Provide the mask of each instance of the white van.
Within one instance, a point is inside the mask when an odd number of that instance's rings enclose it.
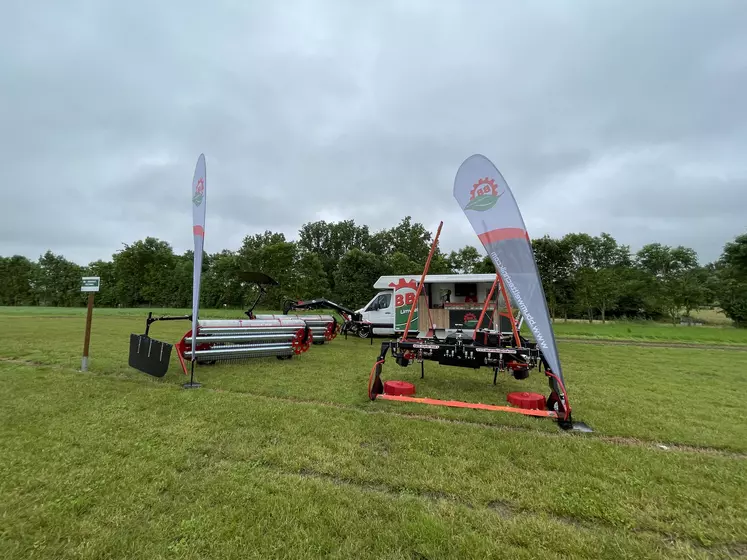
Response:
[[[495,274],[435,274],[426,276],[410,329],[413,334],[420,332],[422,337],[429,333],[441,336],[454,331],[461,325],[465,329],[473,328],[482,310],[485,301],[496,278]],[[371,323],[373,334],[387,336],[401,333],[408,318],[420,275],[382,276],[374,283],[374,288],[381,290],[363,307],[357,311],[364,321]],[[491,320],[495,319],[490,308],[488,313]],[[499,296],[497,287],[492,299]],[[488,327],[488,319],[484,319],[483,326]],[[505,331],[505,324],[501,323],[501,331]]]

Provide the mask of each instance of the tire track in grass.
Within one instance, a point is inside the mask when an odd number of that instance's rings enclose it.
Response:
[[[461,496],[441,491],[436,492],[417,489],[406,486],[394,486],[383,483],[374,483],[352,477],[345,477],[305,467],[295,471],[266,460],[255,461],[254,467],[258,466],[280,476],[322,481],[338,486],[354,489],[363,492],[377,494],[397,499],[403,496],[408,496],[432,503],[436,503],[441,500],[473,510],[486,512],[504,519],[510,519],[518,517],[547,518],[574,529],[592,532],[596,531],[601,527],[614,532],[623,530],[618,526],[602,519],[592,520],[557,514],[547,511],[541,513],[500,500],[493,500],[485,504],[477,504],[465,499]],[[695,550],[711,555],[718,554],[728,558],[743,555],[747,550],[747,542],[722,542],[706,545],[679,534],[639,527],[631,527],[624,530],[661,541],[663,545],[671,546],[677,543],[683,543]]]
[[[709,446],[699,446],[622,436],[610,436],[601,434],[597,432],[580,434],[565,432],[558,428],[558,432],[550,432],[532,429],[527,427],[491,424],[467,420],[432,416],[410,412],[398,412],[387,410],[367,410],[357,406],[334,402],[267,395],[248,391],[232,391],[216,388],[208,388],[209,391],[220,392],[249,396],[255,398],[293,404],[318,405],[342,410],[358,412],[369,415],[379,415],[430,422],[469,426],[500,431],[522,432],[550,438],[567,437],[584,437],[613,444],[647,448],[659,451],[671,451],[695,453],[700,453],[742,460],[747,459],[747,453],[742,453]]]
[[[734,554],[747,548],[743,535],[735,535],[736,539],[730,542],[731,534],[720,539],[702,542],[697,539],[697,531],[690,531],[681,536],[676,531],[672,532],[667,525],[649,528],[648,522],[642,520],[632,520],[632,526],[622,526],[613,519],[599,519],[598,513],[551,511],[546,507],[533,510],[521,505],[502,501],[500,492],[488,492],[472,500],[459,493],[457,486],[444,491],[439,488],[434,492],[429,484],[415,477],[406,483],[396,477],[392,480],[367,480],[364,472],[335,473],[335,466],[294,464],[272,456],[258,456],[251,463],[268,467],[281,475],[325,480],[333,484],[344,485],[398,497],[411,496],[434,502],[445,500],[469,507],[481,513],[487,511],[506,518],[514,518],[521,515],[530,515],[537,519],[547,518],[590,531],[611,527],[614,532],[619,534],[628,530],[638,534],[662,540],[670,545],[678,541],[709,554],[726,552]],[[115,379],[135,383],[133,394],[145,386],[171,391],[172,396],[181,391],[176,384],[148,381],[119,372],[112,375]],[[207,389],[208,393],[225,393],[229,396],[242,396],[259,400],[271,400],[282,403],[302,404],[292,399],[269,397],[238,391]],[[311,407],[330,406],[350,412],[366,412],[354,406],[346,405],[328,405],[314,401],[306,401],[306,405]],[[233,457],[219,457],[232,463],[243,458],[240,454]],[[202,456],[205,450],[199,446],[189,452]],[[74,368],[52,367],[55,371],[72,372]],[[151,401],[156,402],[160,397],[151,393]],[[103,376],[95,372],[88,373],[102,380]],[[442,419],[425,417],[426,421],[442,421]],[[467,425],[475,425],[475,422],[458,422]],[[479,426],[495,429],[499,426]],[[366,442],[360,442],[361,448],[366,446]],[[410,416],[396,413],[392,416]],[[377,414],[386,412],[376,410]]]
[[[521,432],[549,438],[570,437],[583,437],[615,445],[623,445],[649,449],[662,452],[698,453],[740,460],[747,460],[747,454],[709,446],[698,446],[674,442],[651,440],[626,436],[612,436],[602,434],[596,431],[591,433],[567,433],[558,428],[557,432],[534,430],[528,427],[492,424],[468,420],[425,415],[412,412],[397,412],[389,410],[367,410],[359,406],[320,400],[276,396],[259,393],[213,388],[203,386],[201,390],[219,393],[226,393],[264,400],[292,404],[311,405],[320,406],[370,415],[381,415],[389,417],[399,417],[404,419],[456,425],[472,426],[477,428],[511,432]],[[47,364],[25,360],[0,358],[0,362],[31,367],[49,367],[63,371],[93,375],[100,375],[94,372],[82,372],[73,368],[57,364]],[[142,384],[142,380],[137,379],[121,374],[106,374],[120,381]],[[174,388],[173,384],[155,382],[152,386],[160,388]]]
[[[721,350],[741,351],[747,352],[747,345],[739,344],[726,344],[696,343],[673,341],[659,341],[628,339],[616,339],[590,338],[580,337],[576,338],[570,337],[565,337],[561,338],[556,338],[557,342],[568,343],[575,343],[597,345],[631,346],[661,348],[684,349]]]

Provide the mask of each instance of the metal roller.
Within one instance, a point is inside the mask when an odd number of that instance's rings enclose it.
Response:
[[[235,329],[273,327],[303,327],[306,323],[299,319],[286,316],[266,316],[270,319],[264,320],[259,318],[253,319],[238,319],[198,320],[198,328],[210,329],[215,328],[231,328]]]
[[[208,343],[231,342],[260,343],[280,343],[288,340],[289,335],[294,336],[297,330],[292,333],[282,333],[234,334],[223,334],[208,336],[196,336],[194,341],[198,344]]]
[[[284,315],[263,314],[265,315],[255,315],[256,320],[268,321],[273,320],[300,320],[304,322],[306,326],[310,328],[314,336],[314,344],[322,344],[326,341],[330,341],[336,337],[340,329],[340,325],[334,316],[330,315],[312,314]]]
[[[195,339],[195,357],[198,363],[211,363],[219,361],[231,361],[259,357],[275,356],[282,360],[307,351],[314,338],[313,330],[301,319],[284,317],[231,320],[227,319],[203,320],[198,321]],[[182,361],[191,359],[192,351],[192,332],[188,331],[176,346],[177,352]]]

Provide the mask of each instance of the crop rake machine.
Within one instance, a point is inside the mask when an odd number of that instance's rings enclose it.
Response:
[[[343,320],[336,325],[336,333],[344,335],[346,340],[349,334],[365,339],[371,337],[371,344],[373,344],[373,339],[371,336],[374,328],[390,328],[392,324],[386,323],[376,323],[368,321],[362,319],[362,314],[351,310],[330,300],[323,298],[316,298],[308,300],[286,300],[283,305],[283,312],[287,315],[293,310],[301,310],[322,309],[331,310],[337,312]],[[298,315],[304,318],[305,315]],[[323,317],[330,317],[326,315]]]
[[[271,314],[255,314],[254,309],[267,290],[263,286],[278,286],[277,282],[269,276],[263,273],[257,272],[244,272],[240,274],[242,280],[256,284],[259,289],[257,298],[249,309],[245,313],[250,319],[257,320],[271,321],[276,320],[285,321],[292,319],[303,321],[310,330],[313,336],[312,343],[320,345],[330,341],[334,339],[340,331],[341,326],[338,320],[332,315],[310,314],[303,314],[289,315],[287,312],[281,315]]]
[[[187,361],[191,359],[198,364],[209,365],[225,361],[233,362],[253,358],[274,356],[280,359],[288,359],[308,351],[312,344],[322,344],[335,338],[340,328],[339,322],[331,315],[285,315],[255,314],[254,309],[266,293],[266,286],[277,286],[277,282],[268,275],[258,272],[240,272],[239,277],[243,282],[257,285],[257,296],[251,305],[244,313],[248,319],[201,319],[174,345],[151,338],[149,332],[151,324],[156,321],[193,320],[193,315],[155,317],[149,313],[144,334],[131,334],[129,365],[150,375],[161,377],[167,373],[171,352],[175,349],[182,371],[188,375]]]

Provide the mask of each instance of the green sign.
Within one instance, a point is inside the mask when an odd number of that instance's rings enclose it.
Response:
[[[100,288],[100,277],[82,277],[81,292],[98,292]]]
[[[400,278],[396,283],[391,283],[388,285],[394,289],[395,311],[395,322],[394,327],[396,331],[404,330],[408,320],[412,306],[417,293],[417,284],[415,280],[408,281],[404,278]],[[419,330],[419,317],[417,304],[416,303],[410,327],[414,331]]]

